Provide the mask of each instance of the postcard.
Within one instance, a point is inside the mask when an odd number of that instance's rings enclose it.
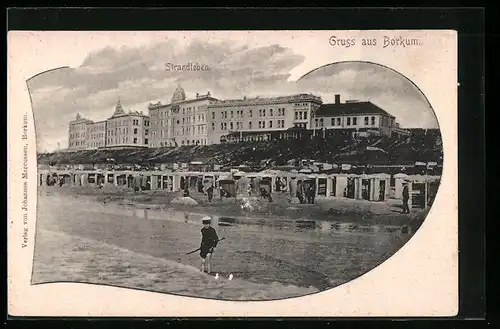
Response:
[[[8,307],[10,316],[259,317],[453,316],[458,313],[458,281],[457,32],[445,30],[374,30],[340,31],[314,30],[310,31],[12,31],[8,33]]]

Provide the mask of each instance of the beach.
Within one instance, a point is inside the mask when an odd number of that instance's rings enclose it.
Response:
[[[232,300],[264,300],[288,298],[314,293],[343,284],[369,271],[394,254],[410,238],[414,231],[402,233],[403,220],[397,215],[379,213],[373,212],[366,219],[355,218],[341,207],[322,219],[315,219],[311,214],[324,212],[319,205],[299,205],[275,206],[271,211],[251,211],[240,208],[241,213],[231,213],[233,217],[224,217],[234,204],[227,207],[221,204],[187,206],[164,203],[160,208],[157,200],[132,195],[127,198],[100,191],[93,193],[76,193],[65,187],[48,187],[39,189],[37,225],[33,278],[33,284],[65,281],[100,284],[196,297]],[[221,273],[218,279],[199,270],[200,260],[198,253],[185,254],[199,247],[201,223],[199,217],[207,214],[216,219],[217,234],[223,238],[213,255],[213,273]],[[297,208],[275,216],[271,212],[281,208]],[[233,274],[233,281],[227,278],[229,274]],[[161,197],[174,199],[174,195]],[[218,206],[220,214],[214,213]],[[380,223],[374,222],[380,217]]]

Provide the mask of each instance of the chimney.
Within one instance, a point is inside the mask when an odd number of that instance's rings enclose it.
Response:
[[[211,96],[210,91],[208,91],[207,96],[210,97]]]
[[[196,93],[196,98],[199,98],[199,93]]]
[[[339,94],[335,94],[335,104],[339,104],[340,102],[340,95]]]

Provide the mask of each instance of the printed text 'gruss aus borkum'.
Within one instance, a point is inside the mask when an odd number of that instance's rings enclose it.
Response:
[[[400,47],[404,48],[407,47],[422,46],[422,41],[417,38],[408,38],[401,36],[393,37],[385,36],[381,39],[373,38],[363,38],[359,39],[347,37],[346,38],[342,38],[334,36],[330,36],[329,41],[330,45],[334,47],[342,47],[346,48],[353,47],[359,45],[363,46],[368,47],[382,46],[382,48],[393,47]]]

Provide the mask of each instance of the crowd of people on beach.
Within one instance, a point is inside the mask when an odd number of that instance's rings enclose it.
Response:
[[[50,175],[47,176],[46,181],[46,185],[49,186],[55,186],[56,184],[60,186],[58,187],[62,187],[64,184],[64,177],[62,176],[59,177],[55,172],[54,174]]]
[[[212,202],[216,191],[220,199],[236,197],[239,194],[256,197],[269,202],[273,202],[273,188],[270,181],[261,181],[254,179],[250,179],[248,183],[240,185],[237,180],[232,184],[218,184],[217,188],[212,181],[205,185],[200,179],[197,183],[195,190],[199,193],[206,195],[208,202]],[[288,193],[292,196],[297,198],[300,204],[314,204],[316,196],[316,185],[313,179],[297,180],[293,179],[287,184],[286,179],[282,179],[278,177],[274,186],[275,193]],[[188,182],[182,184],[183,197],[190,197],[191,194]]]
[[[270,180],[250,179],[244,177],[239,179],[228,179],[232,184],[217,184],[217,188],[212,180],[207,186],[206,182],[198,178],[195,184],[191,184],[191,188],[202,194],[206,195],[209,203],[213,202],[214,194],[217,192],[221,200],[234,197],[238,194],[245,194],[251,197],[253,196],[269,202],[273,202],[273,193],[287,193],[291,196],[296,198],[300,204],[315,204],[317,189],[315,180],[311,178],[299,179],[292,177],[288,182],[286,178],[277,177],[274,186]],[[402,188],[402,211],[405,215],[410,213],[410,205],[409,207],[410,195],[408,181],[404,181]],[[62,186],[66,183],[64,175],[59,175],[53,173],[46,176],[46,186]],[[151,190],[151,182],[141,179],[136,179],[140,184],[134,184],[134,191]],[[191,197],[189,181],[181,181],[181,190],[183,193],[183,197]],[[97,176],[96,178],[97,188],[104,188],[105,178]],[[344,196],[348,198],[348,186],[344,191]],[[238,183],[244,180],[248,180],[247,185]],[[144,182],[148,186],[142,186]]]
[[[316,186],[313,180],[291,180],[287,185],[287,181],[278,177],[276,181],[275,188],[276,193],[289,193],[297,198],[301,204],[314,204],[316,195]],[[196,191],[206,195],[208,202],[212,202],[215,192],[217,191],[221,199],[225,198],[236,197],[236,194],[243,193],[239,189],[237,182],[231,186],[220,184],[216,189],[213,182],[208,185],[204,185],[202,181],[198,179]],[[246,189],[246,193],[249,197],[256,196],[269,202],[273,202],[271,181],[265,181],[263,185],[257,180],[251,179]],[[58,176],[55,172],[53,175],[48,175],[46,182],[47,186],[53,186],[57,184],[61,187],[65,184],[64,175]],[[145,184],[150,184],[150,182],[146,182],[142,179],[138,179],[138,183],[133,185],[135,193],[141,190],[149,190],[151,186],[141,186]],[[181,189],[183,192],[183,197],[189,197],[191,196],[188,182],[181,182]],[[104,187],[105,181],[104,177],[98,177],[96,186],[100,189]]]

